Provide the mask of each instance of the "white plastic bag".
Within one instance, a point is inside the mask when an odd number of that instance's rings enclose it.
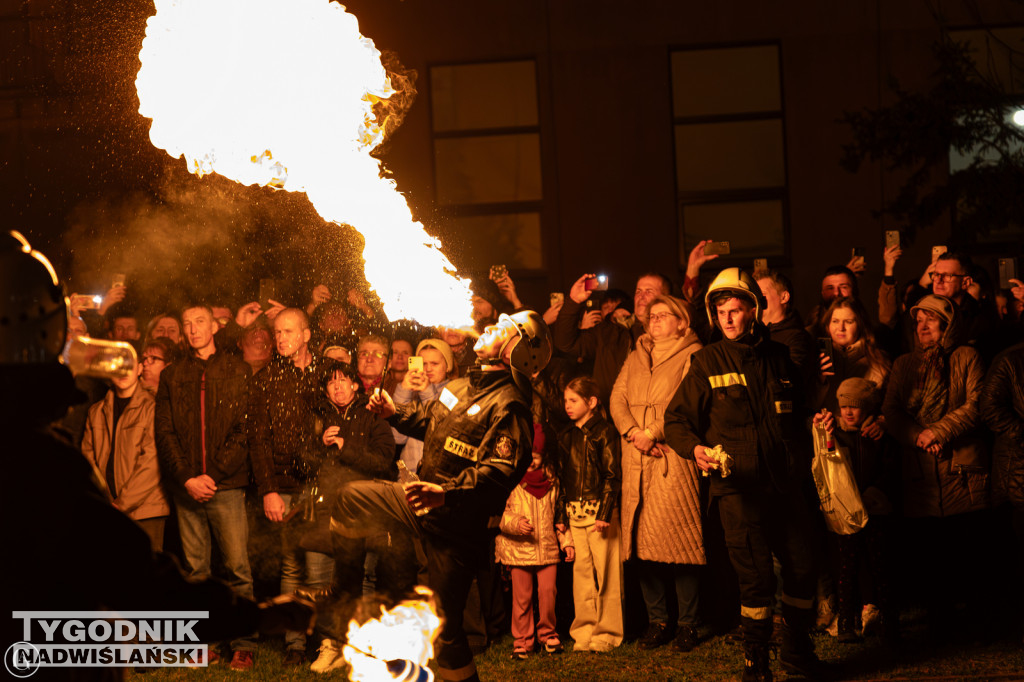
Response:
[[[821,509],[828,527],[834,533],[844,535],[854,534],[864,528],[868,521],[868,515],[865,510],[849,460],[849,456],[845,449],[840,447],[828,448],[829,435],[826,430],[818,424],[812,428],[814,443],[814,457],[812,463],[812,474],[816,485]]]

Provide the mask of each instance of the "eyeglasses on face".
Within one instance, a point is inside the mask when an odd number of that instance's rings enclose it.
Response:
[[[372,357],[378,359],[383,359],[386,355],[386,353],[381,351],[376,351],[362,350],[357,353],[358,358],[364,358],[364,359]]]
[[[941,281],[942,282],[947,282],[951,281],[955,278],[963,278],[967,275],[960,274],[942,273],[936,273],[932,272],[930,276],[933,282]]]
[[[678,317],[674,314],[669,312],[664,313],[652,314],[648,317],[651,322],[659,322],[666,319],[670,318],[674,318]]]

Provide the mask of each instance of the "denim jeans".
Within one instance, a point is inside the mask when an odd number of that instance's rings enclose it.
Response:
[[[253,599],[253,583],[247,550],[248,530],[245,506],[245,494],[243,489],[218,490],[208,502],[201,504],[188,495],[178,495],[175,500],[182,545],[186,565],[191,579],[205,579],[211,575],[211,564],[212,540],[215,540],[227,571],[226,581],[240,596]],[[232,650],[255,652],[257,632],[231,641]]]
[[[280,588],[281,594],[290,594],[302,587],[317,589],[330,587],[333,578],[334,562],[333,557],[318,552],[306,551],[299,546],[303,532],[307,529],[306,525],[296,518],[291,521],[278,524],[281,537],[281,575]],[[293,650],[304,650],[306,641],[305,633],[297,631],[286,631],[285,638],[287,648]],[[294,495],[289,494],[281,494],[286,509],[290,509]]]

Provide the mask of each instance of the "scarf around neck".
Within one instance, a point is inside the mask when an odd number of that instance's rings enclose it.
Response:
[[[921,424],[928,424],[938,421],[946,411],[949,389],[949,380],[948,353],[941,343],[925,349],[917,349],[914,353],[918,361],[916,371],[914,389],[908,402],[908,408]]]
[[[521,484],[527,492],[538,499],[542,499],[552,487],[552,483],[547,477],[543,468],[536,469],[527,471],[522,480]]]

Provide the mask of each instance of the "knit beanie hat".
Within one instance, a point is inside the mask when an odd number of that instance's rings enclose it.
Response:
[[[859,377],[854,377],[844,380],[837,389],[838,407],[857,407],[869,409],[875,405],[876,386],[873,382]]]
[[[512,306],[502,293],[500,289],[494,281],[484,276],[481,276],[471,279],[471,288],[472,294],[486,300],[494,309],[496,314],[512,312]]]
[[[434,338],[429,338],[423,340],[417,345],[415,355],[420,356],[423,348],[432,348],[440,352],[443,356],[447,364],[447,372],[451,372],[455,367],[454,356],[450,346],[445,341]]]

